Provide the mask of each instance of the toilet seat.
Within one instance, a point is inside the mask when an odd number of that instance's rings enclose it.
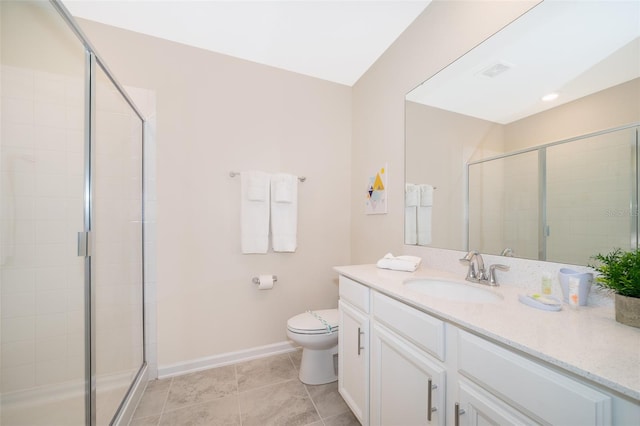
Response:
[[[338,309],[329,309],[325,310],[309,311],[290,318],[287,322],[287,327],[289,331],[299,334],[330,334],[338,331]]]

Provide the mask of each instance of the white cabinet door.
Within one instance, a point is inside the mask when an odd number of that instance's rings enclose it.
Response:
[[[387,426],[400,425],[404,426],[423,425],[445,425],[445,369],[424,352],[379,324],[374,323],[372,336],[371,359],[371,424]]]
[[[453,424],[464,426],[510,425],[534,425],[538,424],[498,399],[488,392],[470,382],[460,380],[458,391],[459,403],[458,414],[458,421],[456,421],[455,406],[452,412],[454,419]]]
[[[364,425],[368,425],[369,396],[369,317],[342,300],[339,300],[339,367],[338,371],[339,381],[338,386],[339,392],[360,422]]]

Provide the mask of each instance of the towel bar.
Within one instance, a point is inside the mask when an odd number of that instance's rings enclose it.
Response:
[[[240,172],[231,171],[229,174],[229,176],[233,178],[234,177],[240,175]],[[298,179],[300,182],[304,182],[306,181],[306,177],[302,176],[299,176]]]

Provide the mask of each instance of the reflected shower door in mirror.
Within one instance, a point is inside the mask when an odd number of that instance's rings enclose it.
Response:
[[[471,163],[468,168],[469,246],[486,253],[500,253],[507,247],[514,256],[574,264],[588,264],[594,254],[609,251],[614,247],[633,250],[637,243],[637,142],[638,127],[631,127],[583,137]]]
[[[480,249],[489,254],[501,254],[504,249],[518,241],[516,256],[562,262],[588,263],[587,249],[611,250],[602,244],[601,234],[611,235],[607,222],[594,221],[580,231],[583,235],[580,240],[558,231],[567,224],[556,217],[558,210],[537,210],[539,195],[539,160],[522,165],[523,157],[506,159],[506,154],[528,152],[536,158],[534,148],[547,147],[549,167],[556,167],[554,150],[550,147],[560,142],[640,124],[640,2],[610,1],[544,1],[535,6],[525,14],[407,94],[405,101],[405,166],[407,183],[425,183],[437,186],[432,205],[432,240],[429,246],[457,250]],[[474,178],[466,173],[476,174],[489,165],[467,170],[467,165],[500,156],[505,157],[501,172]],[[589,186],[590,176],[574,173],[575,190],[561,189],[575,193],[584,193],[582,186]],[[547,214],[549,235],[542,235],[540,228],[532,235],[530,224],[544,219]],[[606,243],[627,247],[635,236],[629,233]],[[624,156],[616,158],[624,164],[613,164],[607,160],[610,168],[630,167],[629,150]],[[570,171],[564,166],[554,175],[550,168],[547,178],[572,180],[564,174]],[[496,194],[496,188],[508,188],[517,182],[522,186],[521,192]],[[543,244],[542,238],[552,241],[563,237],[565,246]],[[555,187],[548,186],[548,202],[553,201]],[[467,193],[470,201],[479,203],[472,213],[467,202]],[[581,245],[580,254],[567,255],[577,246],[577,240]],[[616,203],[609,210],[611,215],[621,214]],[[510,168],[521,173],[506,181]],[[555,100],[542,100],[545,94],[555,93]],[[510,210],[497,210],[506,201]],[[499,196],[501,201],[490,202],[493,196]],[[405,239],[406,244],[420,243]],[[561,149],[572,149],[570,143]],[[624,188],[630,189],[628,179]]]

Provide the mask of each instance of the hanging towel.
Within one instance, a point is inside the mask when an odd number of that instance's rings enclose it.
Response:
[[[272,247],[275,252],[295,252],[297,245],[297,191],[298,177],[293,175],[280,173],[271,176],[271,223]]]
[[[410,183],[406,183],[405,190],[405,238],[404,240],[405,244],[411,244],[413,245],[417,244],[417,211],[419,203],[419,190],[418,186]]]
[[[432,241],[432,214],[434,189],[432,185],[424,184],[419,184],[420,200],[417,210],[417,241],[418,245],[429,245]]]
[[[421,258],[420,257],[404,255],[395,257],[390,252],[381,259],[375,264],[378,268],[395,270],[413,272],[417,269],[421,262]]]
[[[241,177],[241,251],[245,254],[262,254],[267,253],[268,249],[269,227],[269,218],[270,210],[269,201],[270,175],[266,173],[258,171],[248,171],[240,173]]]

